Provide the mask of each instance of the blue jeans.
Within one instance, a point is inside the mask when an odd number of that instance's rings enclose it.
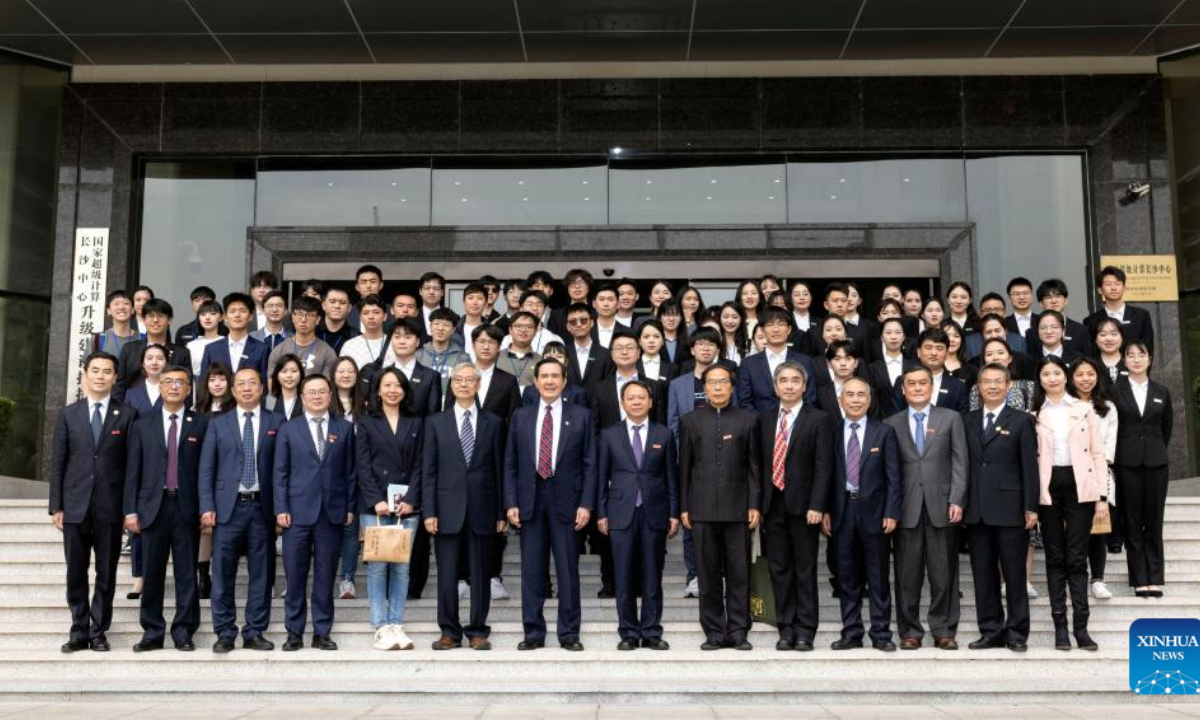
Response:
[[[367,562],[367,586],[370,608],[370,622],[373,630],[391,624],[402,624],[409,584],[409,563],[398,563]],[[373,515],[363,514],[360,519],[363,526],[381,525],[388,526],[399,524],[406,529],[415,531],[420,520],[418,514],[401,519],[391,515],[380,517]]]
[[[338,575],[338,580],[348,580],[353,583],[357,570],[360,547],[359,534],[359,518],[356,516],[351,524],[343,528],[342,542],[340,556],[340,567]]]

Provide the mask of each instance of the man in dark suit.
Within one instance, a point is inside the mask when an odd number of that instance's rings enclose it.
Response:
[[[981,369],[978,381],[981,407],[964,415],[969,458],[968,498],[963,519],[970,544],[971,567],[975,585],[977,618],[981,637],[968,645],[972,649],[1006,647],[1017,652],[1025,652],[1030,622],[1028,597],[1025,588],[1028,533],[1038,522],[1039,477],[1036,428],[1034,418],[1027,413],[1011,409],[1006,403],[1011,382],[1008,369],[999,364],[990,364]],[[1001,598],[1001,573],[1004,581],[1008,610],[1006,620]]]
[[[348,420],[328,414],[333,386],[323,374],[313,374],[305,377],[299,385],[305,413],[284,424],[277,437],[274,485],[274,503],[277,523],[283,528],[283,554],[287,583],[285,608],[287,636],[283,651],[294,651],[302,648],[307,612],[306,594],[310,569],[313,575],[312,596],[314,634],[311,646],[324,650],[337,650],[337,644],[329,637],[334,618],[333,583],[344,527],[352,524],[356,501],[354,427]]]
[[[477,396],[481,373],[474,365],[463,363],[452,370],[450,388],[455,400],[452,408],[427,419],[425,429],[421,496],[424,527],[434,539],[439,574],[437,611],[441,637],[433,643],[433,650],[445,650],[461,647],[464,631],[473,650],[491,650],[487,620],[491,600],[490,579],[491,542],[508,527],[502,506],[503,422],[493,414],[478,409]],[[461,543],[467,546],[471,599],[469,624],[464,628],[459,619],[458,566]]]
[[[780,400],[780,406],[757,417],[757,439],[760,448],[763,519],[763,542],[774,590],[779,638],[775,648],[780,651],[811,651],[818,624],[817,560],[821,522],[826,509],[832,469],[829,415],[802,401],[808,378],[800,364],[785,361],[774,370],[775,391]]]
[[[199,479],[199,505],[202,527],[213,527],[213,587],[211,602],[214,633],[218,636],[212,650],[218,654],[233,651],[237,634],[236,584],[239,560],[243,547],[246,555],[248,583],[242,635],[244,648],[263,651],[272,650],[275,645],[263,636],[270,623],[272,555],[275,536],[275,522],[272,478],[276,437],[285,420],[282,415],[266,411],[261,404],[263,385],[255,367],[242,367],[234,375],[231,391],[237,402],[236,410],[212,417],[203,443]]]
[[[919,364],[927,368],[932,378],[932,405],[953,410],[959,413],[965,413],[969,407],[969,390],[963,382],[947,374],[944,370],[945,359],[948,351],[949,339],[945,332],[938,328],[928,328],[918,336],[917,355]],[[906,407],[904,388],[904,374],[896,380],[893,399],[896,406],[902,409]]]
[[[573,304],[566,309],[566,331],[573,340],[568,343],[567,350],[569,359],[567,371],[569,384],[580,387],[590,393],[595,384],[612,374],[613,368],[609,349],[602,347],[598,341],[595,330],[595,311],[592,307],[581,302]]]
[[[259,373],[261,383],[265,383],[267,363],[270,351],[266,342],[254,338],[249,335],[248,325],[251,317],[253,302],[249,295],[241,293],[233,293],[226,296],[223,301],[225,309],[225,323],[228,328],[227,336],[205,347],[201,365],[201,377],[205,374],[209,366],[214,362],[222,362],[234,372],[246,367],[254,369]]]
[[[111,648],[105,634],[110,627],[122,538],[123,504],[127,457],[127,440],[137,412],[113,400],[111,395],[118,371],[118,360],[108,353],[96,352],[85,359],[82,399],[65,407],[58,413],[53,441],[49,481],[49,512],[56,528],[62,533],[66,563],[66,598],[72,617],[69,639],[61,648],[65,654],[82,650],[107,651]],[[89,605],[89,570],[94,563],[96,581]]]
[[[752,650],[747,636],[751,623],[749,604],[750,533],[761,521],[761,485],[755,415],[731,404],[734,378],[728,369],[715,364],[706,370],[702,379],[708,402],[706,406],[684,415],[679,428],[681,523],[692,530],[697,557],[700,598],[700,622],[706,638],[701,650],[714,650],[730,647],[740,650]]]
[[[955,411],[933,405],[933,377],[928,367],[917,366],[906,369],[901,379],[907,408],[885,420],[897,434],[902,464],[903,486],[900,525],[895,542],[895,566],[898,627],[903,651],[920,649],[924,630],[920,622],[920,600],[926,574],[929,578],[931,598],[928,619],[937,649],[957,650],[955,637],[960,614],[958,591],[958,526],[961,522],[968,489],[968,454],[962,417]]]
[[[371,398],[376,377],[381,370],[393,364],[401,370],[409,381],[412,391],[412,404],[414,412],[420,418],[440,411],[442,403],[441,377],[436,371],[417,362],[416,356],[421,344],[421,322],[414,318],[401,318],[395,322],[388,336],[389,353],[385,353],[385,361],[371,363],[360,370],[359,379],[360,397]]]
[[[1008,283],[1006,289],[1013,312],[1005,318],[1005,323],[1008,331],[1025,337],[1030,329],[1036,330],[1038,314],[1032,310],[1034,295],[1032,283],[1025,277],[1014,277]]]
[[[549,554],[553,553],[559,598],[557,633],[561,648],[571,651],[583,650],[579,637],[581,614],[576,531],[582,530],[591,518],[596,496],[596,454],[591,412],[582,406],[561,402],[566,375],[562,364],[553,359],[539,360],[533,373],[540,397],[537,405],[519,408],[512,417],[505,453],[504,498],[508,521],[521,532],[523,639],[518,646],[519,651],[544,647],[546,630],[544,609]]]
[[[563,338],[568,337],[569,327],[569,314],[573,305],[581,304],[590,308],[588,304],[595,278],[586,269],[574,268],[567,272],[562,281],[568,296],[568,301],[566,306],[554,309],[550,314],[547,324],[548,329]]]
[[[1053,278],[1042,282],[1037,289],[1037,298],[1044,311],[1056,311],[1062,316],[1061,340],[1064,360],[1066,351],[1081,356],[1090,356],[1092,352],[1092,336],[1084,325],[1067,317],[1067,307],[1069,303],[1069,290],[1061,279]],[[1036,321],[1025,334],[1027,349],[1027,353],[1039,360],[1044,354],[1041,336],[1038,330],[1039,325]]]
[[[862,377],[864,373],[860,372],[861,364],[860,350],[849,339],[830,342],[824,353],[825,369],[829,382],[822,386],[818,387],[815,407],[825,413],[836,416],[841,414],[840,397],[846,382],[853,377]],[[873,408],[869,411],[873,419],[881,419],[879,409]]]
[[[773,410],[778,406],[779,400],[775,392],[773,373],[785,361],[794,362],[803,368],[807,378],[814,378],[814,371],[811,360],[799,351],[788,347],[788,335],[792,326],[786,311],[778,308],[766,308],[759,314],[767,344],[763,352],[745,357],[737,374],[737,403],[741,408],[760,414]],[[816,401],[816,383],[808,383],[803,400],[808,404]]]
[[[599,441],[599,495],[597,511],[599,529],[611,539],[620,640],[618,650],[627,651],[642,647],[658,650],[669,650],[669,645],[662,637],[662,575],[666,553],[666,541],[679,531],[679,508],[675,443],[668,428],[649,419],[654,400],[651,388],[642,380],[631,380],[622,387],[621,396],[626,419],[601,431]],[[637,611],[636,589],[641,586],[642,606],[640,620]]]
[[[126,530],[142,535],[143,586],[140,616],[144,636],[133,648],[136,653],[163,648],[166,628],[163,609],[168,558],[172,561],[175,585],[175,613],[169,630],[177,650],[194,651],[193,636],[200,624],[199,598],[196,563],[199,546],[199,463],[208,421],[206,416],[185,409],[184,402],[191,392],[189,370],[176,366],[168,366],[160,373],[161,409],[137,420],[130,437],[124,500]]]
[[[867,382],[860,378],[852,378],[845,383],[841,397],[841,415],[830,419],[835,447],[830,511],[823,519],[823,528],[835,546],[842,624],[841,636],[831,646],[834,651],[862,647],[864,630],[861,615],[864,580],[869,590],[872,647],[887,652],[896,650],[890,629],[891,595],[889,578],[890,544],[888,536],[895,530],[900,517],[902,482],[899,451],[893,426],[869,418],[871,392]]]
[[[1150,354],[1154,354],[1154,330],[1149,312],[1141,308],[1131,306],[1125,303],[1126,275],[1124,271],[1114,266],[1106,266],[1096,274],[1096,287],[1103,299],[1103,305],[1083,321],[1093,343],[1099,323],[1106,318],[1111,318],[1120,324],[1124,342],[1139,341],[1145,344]]]
[[[192,365],[191,355],[186,346],[171,343],[169,330],[174,311],[167,301],[155,298],[147,301],[142,310],[144,320],[146,324],[146,337],[128,342],[121,348],[117,381],[112,393],[120,402],[127,390],[141,374],[141,358],[146,345],[159,344],[167,348],[167,364],[187,368],[190,376]]]

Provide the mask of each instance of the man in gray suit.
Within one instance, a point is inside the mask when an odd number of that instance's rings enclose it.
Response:
[[[920,622],[920,600],[926,572],[929,577],[931,600],[927,618],[938,649],[957,650],[955,636],[960,614],[958,590],[958,527],[962,520],[968,485],[968,451],[963,421],[956,411],[931,404],[933,377],[929,368],[918,365],[907,368],[900,379],[906,407],[884,421],[895,429],[899,442],[903,481],[901,521],[895,537],[895,568],[898,625],[902,650],[920,649],[924,630]]]

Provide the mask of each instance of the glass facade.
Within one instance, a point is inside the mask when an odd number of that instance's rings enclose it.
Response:
[[[58,134],[66,72],[26,63],[0,54],[0,396],[15,402],[6,437],[0,439],[0,475],[36,479],[41,458],[41,430],[44,414],[53,263],[54,227]]]

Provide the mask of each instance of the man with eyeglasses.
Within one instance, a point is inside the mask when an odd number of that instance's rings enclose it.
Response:
[[[445,292],[445,278],[436,272],[426,272],[419,278],[419,292],[422,302],[421,312],[422,326],[427,337],[432,334],[432,321],[431,314],[442,306]]]
[[[497,367],[517,378],[521,391],[532,384],[534,379],[533,368],[542,358],[532,347],[533,338],[541,322],[532,312],[519,311],[512,317],[509,327],[509,335],[502,344],[500,354],[496,362]]]
[[[708,404],[681,419],[679,438],[680,519],[684,527],[692,530],[699,573],[700,623],[706,638],[700,649],[707,651],[729,648],[745,651],[753,649],[747,637],[751,624],[749,596],[750,534],[761,522],[762,491],[755,415],[732,404],[735,376],[724,366],[709,366],[701,377]]]
[[[183,407],[191,391],[189,370],[178,366],[167,366],[160,374],[161,409],[139,419],[134,425],[129,444],[125,489],[125,528],[142,536],[143,586],[140,615],[143,637],[133,648],[135,653],[163,649],[166,629],[163,609],[168,558],[172,561],[175,587],[175,611],[170,630],[176,650],[194,651],[193,637],[200,624],[199,598],[196,569],[200,529],[199,494],[199,464],[208,422],[207,417]]]
[[[566,329],[573,341],[568,347],[574,361],[568,364],[568,383],[580,387],[589,393],[596,384],[613,373],[610,352],[596,340],[593,333],[595,326],[595,311],[583,302],[573,303],[566,310]]]
[[[277,523],[283,530],[283,558],[287,581],[285,608],[287,636],[283,651],[296,651],[302,649],[307,611],[306,594],[310,570],[313,576],[312,591],[313,647],[323,650],[337,650],[338,646],[330,637],[334,616],[333,589],[335,570],[342,543],[343,528],[353,523],[356,494],[354,427],[349,421],[329,414],[333,385],[325,375],[315,374],[304,377],[299,388],[305,412],[283,425],[276,438],[274,489],[274,508]]]
[[[562,337],[566,337],[570,331],[568,325],[572,306],[578,304],[587,305],[594,281],[593,275],[585,269],[579,268],[573,268],[567,272],[562,281],[568,296],[567,306],[553,309],[547,324],[550,330]]]
[[[317,299],[301,295],[294,301],[291,315],[295,334],[275,346],[268,359],[267,377],[271,377],[279,358],[287,354],[293,354],[300,358],[305,375],[320,374],[331,378],[338,359],[337,352],[315,335],[320,316],[321,304]]]
[[[262,324],[250,334],[250,336],[267,344],[269,353],[293,333],[285,325],[285,320],[287,316],[287,301],[285,295],[276,289],[267,294],[261,308],[262,312],[261,316],[264,320]]]

